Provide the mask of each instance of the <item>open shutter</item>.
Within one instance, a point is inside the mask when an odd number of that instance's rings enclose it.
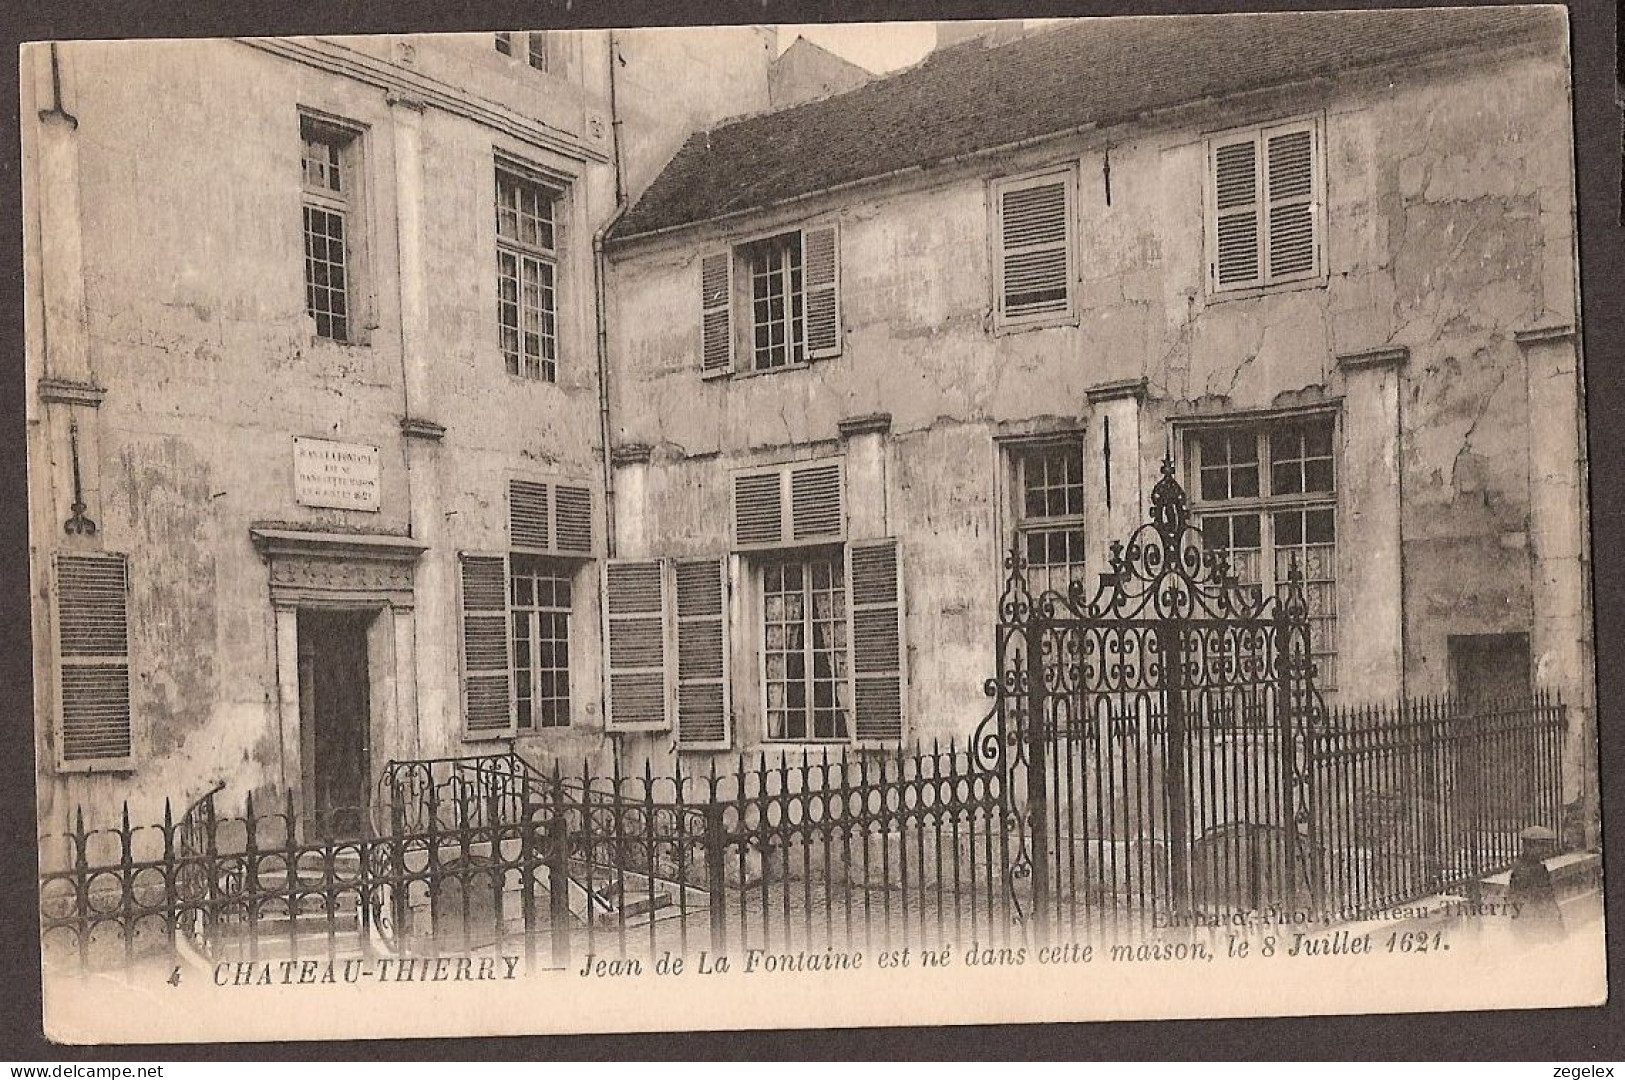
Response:
[[[1255,286],[1262,283],[1259,163],[1257,140],[1250,135],[1243,138],[1214,142],[1210,149],[1212,225],[1211,245],[1212,255],[1211,271],[1214,288],[1222,289]]]
[[[460,560],[462,695],[465,736],[474,739],[513,737],[517,731],[511,674],[507,571],[504,555],[461,553]]]
[[[1064,312],[1068,309],[1069,264],[1067,230],[1069,214],[1068,186],[1064,177],[1051,177],[1040,181],[1006,185],[999,190],[998,214],[1000,249],[999,304],[1002,315],[1009,320]]]
[[[895,539],[852,541],[847,545],[847,577],[851,594],[851,662],[856,739],[863,744],[897,744],[902,740],[905,721],[906,681],[902,576],[899,544]]]
[[[514,548],[545,551],[551,549],[550,522],[550,488],[546,483],[512,479],[509,484],[509,531],[510,545]]]
[[[562,554],[591,555],[592,549],[591,494],[586,487],[567,486],[561,484],[554,487],[554,542],[556,550]]]
[[[809,359],[820,359],[840,355],[842,340],[839,295],[839,255],[837,226],[831,225],[806,229],[802,234],[802,260],[804,273],[806,346]]]
[[[662,560],[609,560],[604,567],[604,602],[608,723],[609,730],[660,730],[669,726],[666,654],[666,593]]]
[[[838,459],[793,465],[790,469],[791,533],[789,539],[799,543],[823,540],[839,540],[844,534],[845,519],[842,463]]]
[[[132,755],[128,652],[127,561],[122,554],[56,555],[57,625],[60,659],[60,759],[68,767],[116,766],[127,763]]]
[[[728,374],[733,368],[733,339],[731,323],[732,279],[732,254],[728,250],[704,255],[701,262],[702,377],[713,377]]]
[[[730,718],[727,559],[721,559],[675,560],[673,572],[677,662],[676,689],[677,744],[683,749],[725,749],[731,744]]]
[[[1318,269],[1318,202],[1315,179],[1316,131],[1313,123],[1300,123],[1266,130],[1263,135],[1267,181],[1267,277],[1270,282],[1313,276]]]
[[[733,516],[735,545],[742,548],[777,545],[782,542],[784,534],[784,515],[783,474],[778,471],[761,473],[736,474],[733,479]]]

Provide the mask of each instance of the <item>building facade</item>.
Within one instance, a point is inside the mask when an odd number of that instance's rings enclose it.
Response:
[[[1511,9],[1093,22],[943,47],[916,68],[827,100],[720,126],[690,140],[610,236],[615,555],[647,588],[644,649],[619,668],[610,633],[609,726],[655,730],[642,751],[664,761],[674,749],[813,752],[965,737],[982,716],[1006,551],[1017,550],[1039,585],[1097,581],[1115,541],[1141,522],[1164,456],[1172,457],[1209,547],[1225,549],[1241,581],[1270,592],[1295,564],[1305,576],[1320,684],[1334,702],[1352,704],[1431,694],[1518,695],[1537,685],[1560,690],[1573,706],[1567,795],[1580,793],[1590,735],[1591,635],[1587,591],[1572,145],[1566,29],[1559,13]],[[665,626],[667,698],[649,691]]]
[[[29,384],[36,738],[42,830],[61,830],[81,805],[102,821],[125,799],[138,820],[154,820],[221,782],[230,799],[294,797],[301,818],[338,822],[364,809],[383,762],[475,752],[496,737],[596,760],[606,753],[599,701],[598,568],[606,546],[595,236],[659,163],[617,156],[617,143],[660,147],[728,113],[766,107],[772,32],[744,26],[699,39],[644,31],[215,41],[78,42],[28,48],[23,57]],[[523,670],[507,697],[509,651]]]

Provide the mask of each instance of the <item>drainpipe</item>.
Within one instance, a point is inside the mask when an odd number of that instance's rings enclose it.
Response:
[[[596,352],[599,394],[599,414],[604,486],[604,509],[606,556],[615,556],[614,477],[610,446],[611,436],[607,312],[607,259],[604,248],[606,235],[628,211],[629,203],[624,187],[621,154],[621,120],[617,110],[615,73],[619,60],[614,30],[608,32],[608,87],[616,209],[609,219],[594,233],[593,242],[596,331]]]

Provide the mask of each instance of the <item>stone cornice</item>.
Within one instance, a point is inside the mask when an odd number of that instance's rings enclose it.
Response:
[[[1100,384],[1086,389],[1085,394],[1090,404],[1096,404],[1129,398],[1143,402],[1147,394],[1147,380],[1143,377],[1135,379],[1125,379]]]
[[[93,408],[99,407],[106,394],[105,388],[93,384],[52,377],[44,377],[39,380],[38,387],[39,398],[44,402],[86,406]]]
[[[521,115],[500,104],[470,95],[448,84],[318,38],[238,38],[243,44],[304,64],[375,86],[399,98],[413,98],[428,106],[469,119],[527,143],[581,162],[608,163],[609,157],[567,133]]]
[[[1550,342],[1565,341],[1575,337],[1575,327],[1570,324],[1554,324],[1516,332],[1513,336],[1516,343],[1522,346]]]
[[[635,465],[647,465],[651,460],[653,451],[651,446],[644,444],[624,444],[611,449],[611,465],[618,468]]]
[[[1383,346],[1377,348],[1339,355],[1335,359],[1338,368],[1345,371],[1404,367],[1408,362],[1410,353],[1408,346]]]
[[[250,526],[250,536],[256,548],[266,557],[287,556],[313,556],[322,558],[409,563],[416,561],[428,546],[407,536],[391,534],[361,533],[342,533],[261,526]]]
[[[400,426],[404,437],[435,441],[439,441],[444,438],[447,429],[442,425],[428,419],[416,417],[404,417],[401,421]]]
[[[838,421],[837,428],[842,438],[850,438],[865,434],[886,434],[891,430],[892,418],[890,412],[877,412],[844,418]]]

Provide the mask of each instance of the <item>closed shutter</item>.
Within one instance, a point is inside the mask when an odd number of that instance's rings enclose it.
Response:
[[[460,590],[463,718],[466,738],[475,739],[512,737],[517,733],[511,678],[507,566],[504,555],[460,553]]]
[[[1259,285],[1262,279],[1258,149],[1255,137],[1213,143],[1211,149],[1210,174],[1212,178],[1211,204],[1213,208],[1212,261],[1211,271],[1215,287],[1222,289]]]
[[[608,723],[611,730],[651,730],[669,727],[666,654],[666,594],[663,563],[659,560],[610,560],[604,567],[604,603]]]
[[[852,670],[855,738],[862,743],[900,743],[905,721],[906,659],[900,547],[895,539],[852,541],[847,548],[847,576],[851,597]]]
[[[1000,251],[999,304],[1002,315],[1009,319],[1067,312],[1070,274],[1068,227],[1070,212],[1067,181],[1063,178],[1051,178],[1041,181],[1007,185],[998,190],[998,211]]]
[[[515,548],[545,551],[551,549],[550,522],[550,489],[547,483],[519,480],[511,480],[509,486],[509,525],[510,545]]]
[[[55,560],[61,703],[59,753],[64,764],[125,763],[132,755],[128,649],[128,581],[126,557],[121,554],[58,555]]]
[[[555,521],[554,540],[556,550],[562,554],[590,555],[592,551],[591,504],[590,490],[584,487],[561,485],[554,488]]]
[[[702,338],[701,365],[703,378],[729,374],[733,365],[733,346],[731,320],[732,282],[732,254],[728,250],[705,255],[701,261],[701,304]]]
[[[754,548],[839,541],[845,535],[844,464],[838,459],[789,464],[772,470],[736,474],[733,479],[733,530],[736,548]]]
[[[726,559],[676,560],[673,571],[677,661],[676,688],[677,743],[684,749],[726,749],[730,743],[730,716],[727,563]]]
[[[812,360],[840,355],[842,340],[839,295],[839,255],[837,226],[829,226],[806,229],[802,234],[802,253],[804,281],[807,355]]]
[[[1271,282],[1314,275],[1318,261],[1318,205],[1315,180],[1316,132],[1313,124],[1298,124],[1266,130],[1264,134],[1268,200],[1267,235],[1267,277]]]

